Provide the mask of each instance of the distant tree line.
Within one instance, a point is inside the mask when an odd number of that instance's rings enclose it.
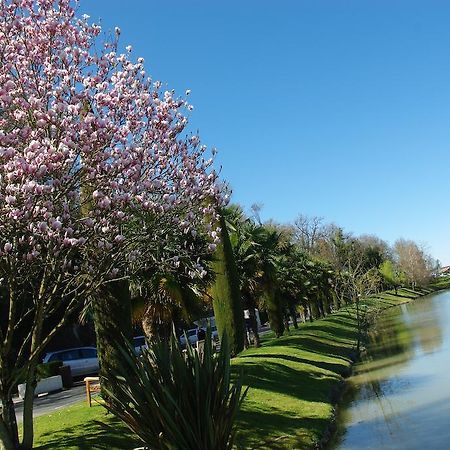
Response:
[[[291,326],[298,327],[297,318],[312,321],[328,314],[344,305],[358,303],[359,299],[385,289],[397,289],[402,286],[414,288],[427,285],[440,264],[430,256],[423,247],[411,240],[399,239],[392,247],[376,236],[369,235],[355,236],[336,225],[324,222],[323,218],[300,215],[293,224],[281,224],[271,221],[262,224],[259,215],[259,208],[253,208],[253,213],[247,216],[239,206],[233,205],[221,210],[228,231],[226,237],[230,239],[232,255],[237,272],[229,283],[239,283],[239,290],[229,290],[228,308],[215,309],[218,325],[231,322],[223,316],[237,317],[236,310],[249,309],[252,322],[252,330],[255,335],[254,345],[259,345],[254,309],[267,312],[271,328],[277,336],[281,336]],[[243,345],[249,345],[241,339],[234,341],[234,352],[240,351]]]

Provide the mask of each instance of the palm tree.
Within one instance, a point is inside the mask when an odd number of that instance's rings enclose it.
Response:
[[[225,210],[224,213],[236,264],[238,272],[240,276],[240,288],[243,308],[249,311],[250,321],[250,327],[254,337],[254,346],[260,347],[260,341],[256,316],[256,309],[258,305],[259,288],[258,281],[259,268],[258,264],[259,260],[259,245],[256,241],[255,236],[258,228],[254,222],[245,216],[241,208],[234,205]],[[246,346],[249,346],[248,338],[246,337]]]
[[[297,317],[297,307],[302,304],[305,314],[310,309],[306,304],[308,298],[306,294],[307,293],[308,281],[305,276],[305,266],[307,259],[306,255],[296,244],[291,244],[283,248],[282,256],[279,261],[278,272],[278,276],[281,293],[287,309],[285,325],[288,330],[288,320],[289,314],[292,319],[294,328],[298,328]]]
[[[285,329],[283,307],[282,293],[280,288],[279,271],[282,247],[283,249],[282,236],[279,230],[271,226],[262,225],[257,227],[254,236],[257,245],[258,255],[258,264],[257,281],[261,291],[261,299],[268,312],[270,325],[276,336],[279,337],[283,334]]]
[[[202,316],[206,310],[205,291],[207,284],[206,280],[193,280],[179,274],[163,273],[156,273],[146,279],[132,284],[132,311],[134,323],[140,323],[148,340],[155,338],[166,340],[170,337],[172,324],[181,320],[189,322]]]
[[[182,320],[189,322],[204,315],[210,302],[207,291],[213,280],[213,276],[211,268],[212,257],[208,249],[209,242],[200,228],[195,234],[174,233],[165,238],[167,242],[161,241],[161,247],[157,249],[161,259],[172,260],[171,264],[162,264],[149,258],[145,265],[136,272],[130,283],[132,302],[133,319],[134,323],[140,322],[145,334],[149,340],[155,337],[162,339],[168,339],[171,332],[172,323],[176,323]],[[189,249],[183,253],[176,250],[183,246]]]

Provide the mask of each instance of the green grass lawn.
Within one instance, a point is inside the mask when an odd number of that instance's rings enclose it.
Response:
[[[450,287],[450,276],[448,275],[446,276],[438,277],[433,281],[432,286],[435,289],[446,289]]]
[[[118,449],[132,449],[142,445],[124,425],[110,414],[98,403],[94,401],[90,409],[86,402],[79,403],[45,416],[41,416],[35,419],[35,449],[80,449],[84,450],[97,449],[113,450]]]
[[[354,353],[357,330],[353,308],[343,308],[337,312],[313,323],[300,324],[300,330],[293,330],[279,339],[269,336],[265,337],[260,348],[246,350],[233,360],[234,372],[243,371],[245,383],[250,389],[239,417],[238,446],[243,449],[297,449],[312,448],[320,440],[334,415],[334,403],[344,376],[349,375]],[[129,449],[141,445],[125,427],[106,412],[102,406],[95,404],[91,409],[84,403],[35,419],[36,449]],[[382,309],[400,304],[431,291],[414,292],[408,289],[400,289],[397,296],[392,292],[383,292],[363,302],[372,310]],[[447,286],[440,282],[439,288]]]
[[[249,349],[233,361],[234,367],[242,369],[244,373],[244,382],[250,389],[239,418],[239,434],[238,444],[243,448],[265,448],[272,449],[309,447],[321,437],[333,413],[332,398],[333,392],[339,385],[343,375],[348,374],[351,366],[351,354],[354,347],[354,319],[343,311],[323,320],[301,325],[300,329],[278,339],[272,339],[263,343],[260,349]]]

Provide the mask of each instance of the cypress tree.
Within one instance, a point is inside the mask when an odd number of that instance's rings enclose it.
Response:
[[[109,388],[107,380],[120,364],[125,355],[118,348],[123,346],[125,341],[132,341],[131,297],[128,280],[122,280],[113,282],[104,287],[92,302],[93,315],[97,341],[97,347],[100,366],[100,375],[103,387]]]
[[[244,349],[244,322],[242,302],[240,288],[240,280],[225,220],[223,214],[219,210],[219,220],[221,231],[221,241],[217,247],[212,265],[212,268],[215,274],[215,280],[211,288],[211,295],[213,299],[213,305],[216,323],[219,335],[222,339],[223,334],[226,333],[231,352],[234,356]]]

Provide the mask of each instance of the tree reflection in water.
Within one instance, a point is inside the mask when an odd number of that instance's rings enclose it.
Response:
[[[376,327],[367,335],[367,351],[362,360],[355,368],[355,375],[350,378],[349,389],[340,408],[337,437],[331,447],[336,449],[389,448],[395,449],[416,448],[416,441],[404,444],[409,438],[413,427],[418,432],[422,431],[426,435],[428,430],[420,430],[426,420],[421,415],[421,411],[430,410],[432,405],[438,403],[450,390],[450,381],[448,375],[450,371],[450,345],[444,345],[445,340],[450,341],[450,291],[430,296],[389,310],[380,316]],[[444,413],[440,410],[440,414],[450,421],[450,407],[441,402]],[[437,427],[441,418],[435,418],[432,425]]]

